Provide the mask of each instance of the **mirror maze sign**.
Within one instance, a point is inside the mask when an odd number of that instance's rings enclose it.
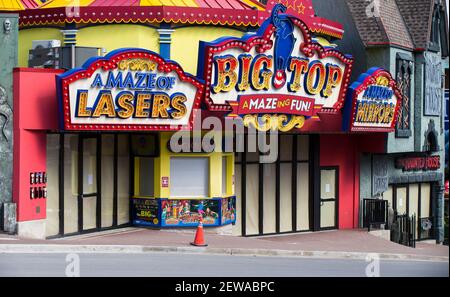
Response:
[[[390,132],[394,131],[402,101],[402,95],[390,73],[383,69],[374,67],[370,69],[367,73],[361,75],[357,81],[350,86],[347,96],[346,104],[344,112],[346,116],[343,125],[343,129],[353,132],[363,131],[382,132]]]
[[[350,56],[346,56],[332,48],[326,48],[313,41],[305,24],[300,20],[284,13],[287,8],[279,3],[274,7],[271,17],[265,21],[256,34],[248,34],[241,38],[222,38],[210,43],[200,42],[199,71],[198,76],[204,79],[206,103],[211,111],[227,111],[229,117],[242,117],[246,126],[251,124],[260,130],[266,131],[272,128],[284,131],[302,127],[306,119],[318,119],[318,112],[335,112],[343,107],[346,88],[348,84],[353,60]]]
[[[71,70],[57,77],[58,90],[62,111],[62,127],[67,130],[170,130],[191,129],[193,121],[193,108],[199,108],[203,84],[194,77],[184,72],[180,66],[174,62],[165,60],[155,53],[144,49],[122,49],[111,52],[105,57],[92,58],[85,63],[82,68]]]

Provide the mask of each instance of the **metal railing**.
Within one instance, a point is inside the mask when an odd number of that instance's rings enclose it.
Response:
[[[375,226],[379,228],[383,225],[386,230],[388,226],[388,200],[372,199],[363,199],[363,228],[368,228],[369,233],[371,231],[371,227]]]
[[[392,241],[396,243],[415,248],[416,244],[416,229],[417,231],[416,224],[416,215],[411,216],[405,215],[395,215],[394,220],[390,228],[391,231],[390,236]]]

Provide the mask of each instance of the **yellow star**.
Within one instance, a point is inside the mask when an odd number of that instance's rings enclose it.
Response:
[[[300,5],[297,6],[297,11],[300,13],[298,14],[303,14],[305,13],[305,9],[306,7],[302,4],[304,3],[300,2]]]

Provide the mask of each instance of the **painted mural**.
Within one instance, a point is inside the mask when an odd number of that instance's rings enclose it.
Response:
[[[221,224],[219,220],[221,199],[209,199],[207,200],[161,200],[161,226],[197,226],[199,221],[202,219],[205,226],[217,226]]]

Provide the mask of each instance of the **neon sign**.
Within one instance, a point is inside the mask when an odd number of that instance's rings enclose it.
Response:
[[[183,71],[179,65],[171,61],[166,61],[157,54],[143,49],[120,49],[112,52],[106,56],[88,60],[82,68],[69,71],[57,77],[59,97],[63,111],[63,127],[67,130],[171,130],[190,129],[192,125],[194,108],[199,108],[203,85],[199,80]]]
[[[383,69],[374,67],[370,69],[367,73],[361,75],[357,81],[350,86],[348,95],[348,99],[345,108],[346,119],[344,121],[344,130],[357,131],[392,132],[395,128],[402,99],[402,95],[390,73]]]
[[[248,34],[241,38],[222,38],[210,43],[200,42],[199,76],[205,80],[205,94],[207,106],[214,111],[228,111],[232,117],[241,116],[246,120],[258,125],[252,118],[266,118],[270,120],[273,116],[279,116],[281,128],[289,126],[283,124],[295,122],[292,128],[301,128],[306,118],[319,119],[318,112],[336,112],[343,107],[345,94],[351,71],[353,59],[330,47],[324,47],[313,41],[306,25],[300,20],[287,14],[285,5],[277,4],[273,8],[271,17],[266,20],[256,34]]]
[[[400,158],[396,159],[395,167],[404,171],[416,171],[420,170],[427,171],[432,171],[437,170],[441,167],[440,156],[425,156],[423,157],[410,157]]]

